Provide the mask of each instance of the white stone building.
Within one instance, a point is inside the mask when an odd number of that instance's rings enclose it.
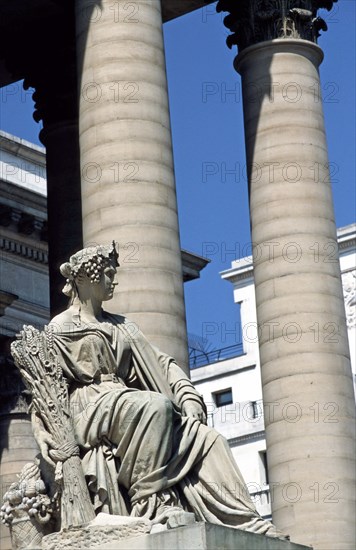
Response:
[[[269,517],[271,512],[270,499],[273,498],[268,481],[265,432],[264,434],[264,414],[272,414],[278,403],[265,403],[263,413],[262,390],[260,368],[253,268],[251,256],[233,261],[231,268],[221,273],[223,279],[232,283],[235,303],[240,304],[241,344],[191,358],[191,376],[194,383],[204,397],[208,410],[208,423],[222,433],[228,440],[233,454],[258,508],[262,515]],[[356,223],[337,230],[342,278],[354,383],[356,378],[356,364],[355,357],[356,341]],[[298,421],[298,404],[290,403],[283,412],[283,417],[292,423]],[[318,327],[310,327],[315,333],[315,338],[336,338],[332,326],[327,332],[318,330]],[[330,414],[333,415],[333,405],[330,403]],[[315,414],[318,414],[318,404],[315,404]],[[286,331],[285,336],[295,338]],[[295,498],[291,493],[290,498]]]
[[[12,336],[24,323],[31,324],[45,323],[49,317],[48,264],[48,248],[46,238],[47,215],[46,206],[46,174],[44,149],[19,138],[15,138],[4,132],[0,132],[0,248],[1,252],[0,289],[2,296],[2,306],[6,307],[6,321],[2,315],[0,320],[1,334]]]

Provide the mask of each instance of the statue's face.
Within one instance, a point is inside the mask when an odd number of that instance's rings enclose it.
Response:
[[[95,283],[91,285],[91,289],[95,297],[99,301],[105,301],[110,300],[113,296],[114,291],[117,284],[115,281],[117,270],[112,262],[106,262],[103,267],[99,283]]]

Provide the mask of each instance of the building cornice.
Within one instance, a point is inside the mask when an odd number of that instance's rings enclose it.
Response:
[[[46,164],[45,148],[39,146],[32,143],[28,141],[0,130],[0,151],[5,151],[11,154],[39,165],[45,168]]]
[[[183,269],[183,278],[184,282],[190,281],[195,279],[200,278],[200,273],[207,265],[211,260],[208,259],[186,250],[182,248],[181,253]]]
[[[3,204],[19,209],[19,206],[25,212],[34,214],[40,217],[41,215],[43,220],[47,220],[47,199],[45,195],[30,188],[21,186],[11,182],[0,179],[0,190],[1,204]]]
[[[345,252],[346,251],[352,251],[352,249],[356,247],[356,224],[351,224],[340,228],[337,232],[337,236],[339,251]]]
[[[191,375],[191,379],[194,384],[198,384],[209,380],[209,381],[232,376],[238,372],[239,373],[256,368],[256,363],[251,364],[247,364],[236,366],[235,368],[231,367],[231,362],[238,360],[242,357],[247,357],[247,355],[245,354],[240,356],[227,359],[226,360],[196,368],[191,370],[190,375]],[[217,373],[216,369],[218,364],[219,369]],[[223,367],[226,365],[226,368]]]
[[[25,243],[10,237],[0,236],[0,250],[16,256],[21,257],[32,262],[34,262],[48,266],[48,256],[47,249],[36,245],[35,243],[31,244]]]

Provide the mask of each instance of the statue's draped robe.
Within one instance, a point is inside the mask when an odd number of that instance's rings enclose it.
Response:
[[[82,453],[83,469],[93,496],[96,510],[121,515],[138,515],[152,518],[160,504],[171,504],[177,497],[186,510],[194,512],[197,520],[243,528],[254,532],[270,534],[274,527],[258,515],[225,439],[215,431],[193,418],[182,416],[180,410],[185,400],[195,400],[204,407],[202,399],[189,380],[173,359],[162,353],[150,344],[134,324],[122,317],[105,313],[107,321],[99,325],[72,327],[66,332],[61,328],[53,336],[64,373],[69,382],[70,400],[76,438]]]

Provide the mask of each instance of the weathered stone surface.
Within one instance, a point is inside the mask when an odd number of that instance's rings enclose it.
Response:
[[[118,516],[111,516],[107,514],[99,514],[95,520],[89,525],[85,527],[78,527],[65,530],[44,537],[42,544],[43,550],[79,550],[83,549],[98,550],[105,548],[114,548],[119,541],[130,538],[134,538],[150,532],[151,526],[151,522],[142,518],[134,518]]]
[[[288,542],[230,528],[204,523],[200,523],[152,534],[142,534],[144,528],[142,520],[136,520],[138,525],[129,524],[118,527],[111,526],[101,527],[89,527],[60,534],[51,535],[44,538],[42,548],[46,550],[77,550],[90,548],[90,550],[175,550],[177,549],[188,550],[307,550],[309,547],[299,545]]]

